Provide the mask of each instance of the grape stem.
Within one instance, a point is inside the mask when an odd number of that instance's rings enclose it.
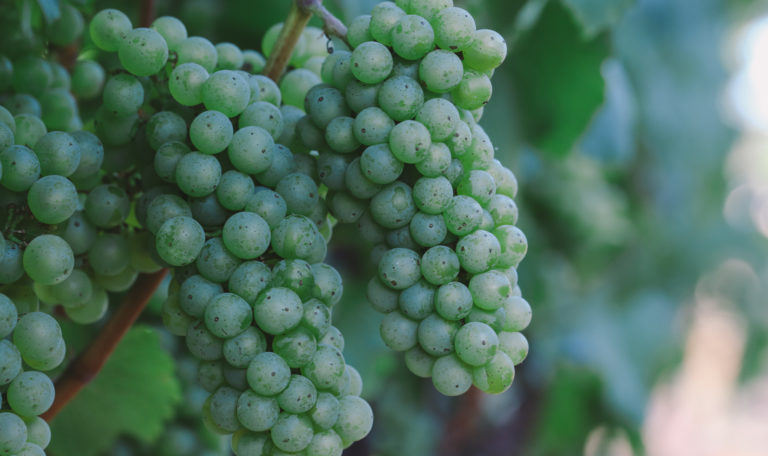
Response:
[[[141,313],[167,273],[167,268],[151,274],[141,274],[123,299],[118,309],[85,350],[68,367],[56,382],[56,396],[53,404],[47,412],[43,414],[42,418],[49,422],[98,374],[119,343]]]
[[[140,8],[140,27],[150,27],[155,18],[155,0],[142,0]]]
[[[347,29],[342,22],[327,10],[322,3],[322,0],[295,0],[292,5],[288,16],[266,63],[263,74],[277,82],[285,70],[294,48],[306,26],[313,14],[319,17],[323,23],[323,29],[327,36],[337,36],[348,44],[346,37]]]

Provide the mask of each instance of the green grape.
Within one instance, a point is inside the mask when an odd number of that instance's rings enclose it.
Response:
[[[263,101],[257,101],[249,104],[240,116],[238,124],[240,129],[250,126],[256,126],[265,129],[275,140],[280,137],[283,131],[283,117],[281,111],[277,107],[270,103]]]
[[[272,231],[272,247],[277,254],[283,258],[294,258],[305,259],[312,254],[318,239],[319,232],[316,225],[309,218],[298,215],[289,215],[279,222],[279,223]]]
[[[230,121],[224,113],[217,111],[206,111],[197,116],[190,125],[189,134],[192,142],[199,151],[205,154],[216,154],[226,149],[229,145],[233,138],[233,127]]]
[[[205,234],[201,225],[192,218],[184,216],[178,216],[166,220],[161,226],[157,232],[156,241],[156,246],[159,256],[166,262],[174,266],[182,266],[192,263],[198,256],[202,250],[205,239]]]
[[[465,109],[476,109],[482,107],[489,101],[492,94],[492,86],[490,80],[487,75],[466,70],[460,83],[451,91],[453,102],[459,107]]]
[[[291,372],[290,368],[283,358],[276,354],[271,352],[264,352],[255,356],[250,363],[247,370],[247,378],[248,384],[253,391],[258,394],[264,396],[273,396],[278,394],[284,390],[290,382]]]
[[[345,362],[340,350],[336,347],[322,343],[317,346],[316,351],[310,362],[301,368],[301,373],[311,381],[319,390],[328,389],[337,384],[339,380],[344,374]]]
[[[10,128],[4,123],[0,121],[0,151],[14,144],[14,134]]]
[[[238,70],[243,66],[244,60],[242,51],[234,44],[227,42],[223,42],[216,45],[215,48],[217,52],[217,68],[223,70]]]
[[[273,147],[275,143],[271,134],[263,128],[258,126],[242,126],[231,139],[228,150],[228,156],[234,167],[238,170],[246,174],[257,174],[268,170],[272,164],[273,158]]]
[[[319,200],[319,192],[316,184],[309,176],[299,173],[292,173],[283,177],[277,184],[275,191],[282,196],[286,203],[289,214],[309,215],[317,204]]]
[[[27,442],[38,446],[42,449],[46,448],[50,442],[51,436],[50,428],[46,421],[39,417],[25,418],[25,422],[27,429]]]
[[[321,72],[320,76],[323,83],[329,84],[335,86],[333,75],[336,64],[341,58],[348,62],[351,53],[347,51],[336,51],[325,59],[321,68]],[[336,87],[342,90],[344,86],[340,87]]]
[[[73,130],[82,128],[82,122],[78,115],[78,110],[75,98],[71,95],[67,89],[59,88],[45,90],[40,96],[40,101],[42,112],[41,118],[49,130]]]
[[[144,102],[144,89],[141,83],[135,77],[128,74],[118,74],[109,78],[104,88],[103,95],[103,105],[113,114],[119,116],[131,114],[137,112]]]
[[[462,394],[468,390],[472,385],[472,374],[470,368],[460,361],[454,353],[438,358],[433,365],[432,374],[432,380],[435,387],[439,392],[447,396],[457,396]]]
[[[446,246],[434,246],[426,251],[422,257],[421,264],[421,271],[425,279],[429,282],[435,285],[441,285],[446,284],[457,277],[460,267],[458,256],[452,249]]]
[[[292,368],[299,368],[304,366],[312,360],[317,348],[317,342],[314,336],[310,333],[308,329],[298,326],[290,331],[275,337],[272,348],[274,352],[282,357],[288,364]]]
[[[374,310],[381,313],[390,313],[398,308],[398,301],[399,293],[385,285],[376,277],[374,277],[368,282],[367,289],[367,298]]]
[[[207,240],[204,245],[196,262],[196,266],[200,274],[204,277],[212,281],[219,283],[226,282],[232,273],[241,261],[226,248],[221,238],[215,237]]]
[[[472,274],[484,272],[488,270],[495,265],[502,252],[498,241],[494,235],[484,230],[479,230],[465,236],[459,240],[456,246],[456,252],[462,267]]]
[[[453,352],[454,339],[459,328],[459,323],[454,321],[446,320],[435,314],[431,314],[419,323],[418,334],[418,340],[421,347],[426,354],[434,356],[443,356]]]
[[[182,41],[178,46],[176,50],[178,58],[177,65],[190,62],[198,64],[204,68],[207,72],[213,72],[216,66],[218,59],[216,48],[209,40],[201,37],[193,36]]]
[[[405,352],[404,358],[407,368],[415,375],[422,378],[431,378],[433,366],[436,359],[428,354],[418,346],[416,346]]]
[[[161,111],[154,114],[149,120],[146,127],[146,137],[152,150],[157,150],[162,145],[168,142],[175,141],[182,142],[186,140],[187,134],[187,128],[186,123],[182,117],[175,113],[168,111]]]
[[[269,334],[276,335],[282,334],[297,326],[303,317],[303,307],[299,296],[294,292],[287,288],[276,287],[264,291],[257,299],[253,306],[255,320],[259,327],[265,332]]]
[[[388,184],[395,181],[403,171],[404,165],[391,151],[387,144],[377,144],[366,148],[360,158],[360,167],[366,178],[377,184]]]
[[[236,431],[241,427],[236,415],[237,402],[240,395],[239,391],[229,387],[221,387],[212,394],[204,407],[208,413],[208,417],[222,433],[230,434]]]
[[[312,296],[314,289],[314,278],[311,267],[307,262],[299,259],[282,260],[275,265],[272,270],[272,280],[269,286],[288,288],[295,292],[303,302]]]
[[[420,267],[420,259],[417,253],[408,249],[398,248],[394,248],[385,253],[378,267],[378,272],[380,280],[391,288],[397,290],[402,290],[415,284],[421,276]]]
[[[130,246],[126,238],[120,235],[112,233],[105,233],[96,239],[88,253],[88,259],[93,269],[105,275],[115,275],[121,273],[128,265],[130,261]]]
[[[457,187],[457,193],[460,195],[466,195],[472,197],[481,205],[486,206],[494,195],[496,190],[493,178],[489,173],[479,170],[471,170],[462,178]]]
[[[93,323],[100,320],[106,313],[109,305],[109,297],[105,290],[94,286],[92,295],[89,300],[78,307],[69,307],[65,308],[65,312],[70,319],[76,323],[84,325]]]
[[[243,112],[250,100],[250,89],[247,81],[239,73],[229,70],[221,70],[214,73],[203,83],[201,92],[204,105],[208,110],[221,112],[228,117],[233,117],[238,115]]]
[[[304,309],[304,313],[302,318],[301,325],[313,335],[317,338],[324,336],[327,332],[330,325],[330,311],[327,305],[322,301],[316,298],[312,298],[303,304]]]
[[[104,154],[104,149],[102,144],[97,136],[89,132],[80,130],[70,134],[76,140],[80,147],[80,158],[78,166],[74,173],[70,177],[74,179],[80,179],[92,176],[98,173],[103,162]]]
[[[346,193],[334,193],[327,201],[329,208],[340,224],[341,223],[354,223],[361,217],[367,205],[366,201],[360,200],[353,197]]]
[[[406,351],[416,346],[419,323],[406,317],[400,312],[395,310],[385,315],[378,332],[385,345],[395,351]]]
[[[516,204],[513,199],[505,195],[495,194],[491,198],[487,205],[487,208],[491,215],[495,226],[508,225],[513,225],[517,223],[518,215],[518,209]]]
[[[402,314],[411,319],[416,320],[422,320],[434,312],[434,303],[435,287],[423,280],[420,280],[413,285],[403,290],[398,297],[399,308]]]
[[[171,16],[161,16],[153,21],[151,28],[160,34],[165,40],[170,51],[176,51],[179,46],[188,36],[186,28],[180,20]]]
[[[222,239],[226,248],[239,258],[244,259],[254,259],[260,256],[266,251],[269,246],[271,238],[270,228],[266,221],[256,213],[248,212],[240,212],[230,217],[224,225],[222,232]]]
[[[0,412],[0,452],[4,455],[14,455],[22,450],[28,438],[27,429],[22,419],[15,414],[8,412]]]
[[[430,133],[424,125],[419,122],[411,120],[406,120],[396,125],[391,131],[389,137],[389,145],[392,152],[400,161],[407,163],[417,163],[424,160],[428,153],[431,143]]]
[[[314,279],[314,287],[313,296],[318,299],[324,302],[327,306],[331,307],[339,302],[343,293],[343,288],[341,276],[337,270],[331,266],[323,263],[318,263],[311,266],[312,272]]]
[[[21,416],[28,417],[36,416],[41,414],[48,410],[52,404],[55,396],[54,385],[48,376],[42,373],[34,371],[29,371],[19,374],[9,386],[6,397],[8,403],[15,413]]]
[[[354,133],[354,125],[355,119],[348,117],[337,117],[328,124],[325,134],[325,138],[327,143],[333,151],[343,154],[349,153],[354,151],[361,145]]]
[[[432,142],[425,159],[415,165],[416,169],[425,177],[438,177],[451,165],[451,151],[444,143]]]
[[[469,286],[475,305],[484,310],[495,310],[501,307],[509,296],[511,286],[506,275],[499,271],[493,270],[487,272],[475,275],[470,281]]]
[[[300,108],[304,108],[304,100],[310,89],[321,82],[319,77],[309,70],[299,68],[287,72],[282,78],[279,85],[283,103]]]
[[[179,291],[179,304],[182,309],[191,316],[199,318],[203,317],[205,309],[209,301],[214,297],[222,293],[222,286],[207,279],[199,275],[193,275],[185,280],[181,285]]]
[[[447,229],[443,218],[439,215],[430,215],[419,211],[412,219],[409,226],[411,236],[418,245],[425,247],[429,247],[434,246],[442,242],[445,238],[447,234]]]
[[[296,133],[301,145],[308,150],[326,151],[330,147],[326,144],[323,130],[312,123],[309,116],[304,116],[303,118],[299,119],[296,125]]]
[[[442,98],[433,98],[424,103],[416,116],[416,120],[424,125],[430,133],[432,140],[437,141],[442,141],[448,139],[455,130],[460,120],[458,111],[451,102]]]
[[[503,318],[501,318],[499,322],[501,327],[504,331],[520,331],[526,328],[529,324],[531,320],[531,308],[528,302],[520,296],[508,296],[505,300],[502,306],[503,311]]]
[[[18,314],[14,303],[4,294],[0,293],[0,338],[4,338],[10,334],[16,326]]]
[[[154,170],[161,179],[167,182],[175,183],[175,173],[178,162],[184,155],[190,152],[189,147],[178,141],[169,141],[160,146],[154,156]]]
[[[313,383],[305,377],[298,375],[292,375],[288,385],[277,397],[277,401],[281,409],[288,413],[299,414],[307,412],[313,408],[317,400],[318,392]]]
[[[391,31],[391,43],[394,50],[401,57],[408,60],[417,60],[421,58],[434,48],[434,40],[435,36],[432,27],[426,19],[417,15],[406,15],[399,19]]]
[[[476,26],[474,19],[470,13],[463,9],[456,7],[448,7],[437,13],[434,18],[435,43],[438,47],[455,52],[461,51],[471,43],[475,34]]]
[[[387,48],[382,44],[375,41],[369,41],[359,45],[351,54],[350,67],[352,73],[359,81],[369,84],[375,84],[383,81],[388,77],[392,70],[393,62],[392,56]]]
[[[137,28],[127,33],[125,37],[118,47],[118,55],[121,63],[127,71],[138,76],[149,76],[159,72],[166,64],[168,57],[168,47],[162,35],[153,29],[145,28]]]
[[[316,432],[306,450],[308,454],[319,456],[334,456],[341,455],[343,448],[343,442],[340,436],[334,431],[329,429],[324,431]]]
[[[57,300],[55,302],[62,304],[65,307],[77,307],[90,299],[93,293],[93,285],[87,273],[79,269],[74,269],[67,279],[60,283],[50,286],[50,294]]]
[[[246,205],[245,210],[260,215],[267,223],[271,229],[275,229],[278,225],[285,217],[287,213],[287,204],[280,194],[269,189],[261,188],[261,190],[257,191],[251,196]]]
[[[340,410],[339,400],[332,394],[327,392],[319,392],[314,408],[308,413],[316,426],[325,430],[332,428],[338,419]]]
[[[482,29],[474,32],[472,39],[463,52],[464,58],[464,62],[468,67],[481,72],[484,72],[492,70],[500,65],[506,57],[507,50],[506,43],[503,37],[493,30]]]
[[[8,111],[14,115],[23,114],[30,114],[40,118],[42,114],[42,108],[40,103],[36,98],[31,95],[22,93],[11,95],[4,104],[8,107]],[[15,131],[15,121],[13,129]]]
[[[372,19],[371,15],[363,15],[355,17],[348,25],[347,34],[348,40],[353,49],[357,47],[360,44],[367,41],[372,41],[373,38],[370,32],[371,19]]]
[[[260,73],[266,65],[266,60],[262,54],[257,51],[253,50],[242,50],[243,60],[243,69],[251,73]]]
[[[462,236],[472,232],[479,227],[482,220],[483,211],[481,206],[474,198],[463,195],[458,195],[453,197],[445,209],[443,213],[447,228],[452,233],[458,236]]]
[[[208,361],[214,361],[220,359],[223,355],[223,344],[221,340],[212,335],[203,322],[198,320],[190,325],[186,337],[186,344],[192,355],[201,360]]]
[[[224,357],[229,364],[235,367],[242,368],[247,368],[253,358],[257,355],[266,351],[267,346],[267,342],[264,334],[252,325],[240,334],[225,341],[223,348]]]
[[[331,190],[339,191],[345,189],[344,177],[348,163],[348,158],[343,155],[327,152],[319,154],[317,159],[318,177],[321,183],[322,183]]]
[[[198,366],[197,376],[197,380],[204,389],[209,392],[215,392],[219,387],[223,385],[225,381],[223,367],[222,363],[218,361],[201,361]]]
[[[408,0],[408,11],[412,14],[417,14],[421,15],[431,22],[434,20],[434,16],[442,10],[453,6],[453,0]]]
[[[341,352],[343,351],[345,343],[343,336],[338,328],[332,325],[331,325],[325,335],[320,339],[319,343],[324,344],[335,347]]]
[[[237,404],[237,418],[242,426],[251,431],[257,432],[268,431],[276,422],[280,414],[280,407],[276,398],[270,397],[265,397],[257,394],[250,390],[247,390],[240,395]]]
[[[221,166],[218,160],[212,156],[197,152],[191,152],[182,156],[177,165],[175,175],[176,181],[179,187],[185,194],[196,197],[200,197],[208,195],[214,192],[219,183],[221,175]]]
[[[313,87],[308,91],[304,100],[304,107],[313,123],[318,127],[324,129],[334,119],[341,116],[347,116],[350,112],[345,102],[344,96],[338,89],[321,84]]]
[[[262,101],[270,103],[276,106],[281,106],[282,96],[279,86],[271,79],[262,75],[252,75],[252,78],[258,83],[259,89],[259,101]]]
[[[14,62],[12,85],[15,92],[31,94],[33,96],[37,96],[48,88],[53,78],[50,66],[46,61],[38,57],[32,56],[25,56],[18,59]]]
[[[442,50],[436,50],[427,54],[421,61],[419,65],[419,77],[429,90],[436,93],[445,93],[451,91],[461,83],[464,72],[462,62],[453,52]]]
[[[497,334],[491,327],[484,323],[480,322],[469,322],[462,326],[455,335],[455,347],[457,356],[465,363],[474,366],[483,366],[495,356],[499,343]]]
[[[282,451],[293,453],[301,451],[307,447],[311,441],[313,436],[313,432],[311,420],[305,415],[298,415],[282,412],[272,428],[270,433],[273,445]],[[273,450],[273,455],[276,454]]]
[[[392,44],[392,35],[397,23],[406,13],[393,2],[388,1],[377,4],[371,12],[371,18],[369,28],[369,32],[374,39],[383,44],[388,46]]]
[[[50,62],[53,79],[50,85],[50,88],[55,89],[63,89],[69,91],[71,87],[71,81],[69,73],[63,66],[58,63],[54,62]]]
[[[29,147],[33,147],[37,142],[41,138],[47,133],[47,129],[44,123],[39,117],[29,114],[19,114],[14,117],[16,127],[15,132],[15,139],[17,144],[23,145]]]
[[[192,62],[178,64],[169,77],[169,90],[174,99],[181,104],[185,106],[193,106],[203,102],[203,85],[209,77],[209,73],[204,67],[197,63]]]
[[[501,248],[501,252],[499,258],[498,266],[503,268],[508,267],[516,267],[525,256],[527,252],[527,240],[523,232],[514,226],[508,225],[503,225],[493,229],[493,235],[497,238]]]
[[[0,340],[0,386],[8,385],[22,370],[22,359],[18,350],[10,340]]]
[[[103,228],[112,228],[121,224],[127,217],[130,211],[130,200],[127,194],[117,185],[112,184],[110,185],[101,185],[96,187],[89,193],[85,203],[85,213],[88,218],[96,227]]]
[[[381,109],[377,107],[368,107],[359,112],[354,121],[354,126],[353,131],[358,141],[365,145],[370,146],[387,142],[389,135],[395,124],[393,120]]]
[[[499,343],[499,351],[505,353],[515,365],[520,364],[527,356],[529,348],[528,342],[524,335],[519,332],[513,332],[503,331],[498,333]]]
[[[25,271],[23,267],[22,260],[23,250],[15,243],[10,241],[6,241],[3,255],[0,255],[0,283],[5,284],[10,284],[15,282],[23,276]]]
[[[0,152],[0,166],[2,169],[2,177],[0,180],[0,184],[7,189],[16,192],[22,192],[28,190],[39,178],[41,171],[40,163],[35,153],[25,145],[11,145]]]
[[[25,362],[31,366],[42,360],[47,359],[50,355],[59,345],[63,343],[61,329],[56,320],[47,314],[40,312],[31,312],[22,316],[19,320],[13,334],[13,342],[20,353]]]
[[[255,185],[252,179],[247,175],[234,170],[229,170],[222,175],[219,185],[216,190],[216,196],[220,204],[227,209],[232,210],[242,210],[245,206],[255,190]]]
[[[71,89],[73,94],[79,98],[88,100],[96,97],[102,90],[105,79],[105,72],[101,65],[97,62],[92,60],[78,60],[72,69],[71,80]]]
[[[95,44],[101,49],[107,51],[117,51],[120,45],[132,29],[132,25],[129,18],[125,14],[118,10],[114,9],[104,9],[95,15],[91,20],[89,28],[91,37]]]
[[[266,57],[270,56],[272,50],[283,27],[283,23],[278,23],[270,27],[264,35],[262,43],[262,49],[263,53]],[[306,47],[306,38],[304,34],[301,34],[294,48],[291,58],[291,63],[294,63],[295,58],[304,54]]]
[[[214,336],[222,338],[230,338],[236,336],[246,330],[251,324],[253,316],[251,309],[247,302],[235,294],[231,293],[222,293],[210,300],[205,309],[205,322],[208,329]]]
[[[459,159],[452,159],[451,164],[443,171],[442,175],[448,180],[451,185],[457,185],[464,173],[464,167]]]
[[[361,440],[369,433],[372,428],[373,422],[373,413],[368,403],[359,397],[350,395],[344,397],[339,400],[340,411],[338,420],[333,429],[335,430],[344,442],[353,442]]]
[[[515,373],[514,365],[510,357],[500,350],[493,357],[486,365],[473,369],[473,384],[483,391],[490,394],[499,394],[507,390],[511,385],[513,381]]]
[[[52,285],[64,281],[72,271],[74,264],[74,255],[69,245],[61,238],[55,235],[46,234],[38,236],[30,242],[23,254],[23,259],[24,271],[35,281],[47,285]]]
[[[397,180],[383,189],[372,199],[370,209],[373,219],[382,226],[389,229],[395,229],[408,225],[411,219],[416,212],[416,207],[413,201],[411,188],[406,184]]]
[[[499,161],[494,159],[487,170],[493,177],[495,182],[496,182],[497,194],[504,195],[510,198],[514,198],[516,195],[518,186],[516,178],[512,172],[512,171],[502,165]]]

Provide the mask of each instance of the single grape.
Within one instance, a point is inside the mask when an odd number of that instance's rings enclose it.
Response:
[[[148,76],[159,72],[166,64],[168,57],[168,47],[163,37],[157,31],[147,28],[136,28],[127,33],[125,37],[118,47],[118,55],[121,63],[129,72],[139,76]]]

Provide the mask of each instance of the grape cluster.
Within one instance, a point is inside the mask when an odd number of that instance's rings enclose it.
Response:
[[[529,345],[520,331],[530,323],[530,305],[520,296],[516,268],[528,249],[526,238],[516,226],[519,211],[513,199],[518,186],[513,173],[494,159],[494,146],[478,122],[492,91],[490,76],[506,55],[506,44],[498,32],[477,29],[471,14],[446,0],[407,0],[379,3],[370,14],[352,20],[347,37],[353,50],[335,52],[324,62],[321,72],[323,83],[310,89],[305,100],[306,116],[299,121],[304,146],[321,152],[318,159],[320,180],[329,188],[328,209],[341,223],[356,223],[362,236],[375,246],[372,253],[379,274],[368,283],[368,297],[375,310],[386,314],[380,326],[382,339],[392,349],[404,352],[407,367],[418,376],[431,377],[437,390],[447,395],[460,395],[473,384],[485,392],[498,393],[508,389],[514,377],[514,365],[524,360]]]
[[[118,10],[105,10],[95,16],[90,27],[94,42],[105,51],[115,50],[110,37],[124,35],[116,50],[125,72],[107,81],[104,91],[104,116],[136,116],[145,99],[138,77],[167,75],[167,92],[177,108],[160,110],[149,117],[143,135],[153,153],[150,169],[144,170],[141,178],[156,177],[155,185],[149,186],[137,205],[137,221],[154,235],[156,252],[162,262],[175,268],[164,310],[164,321],[173,334],[184,335],[190,352],[199,360],[198,379],[209,395],[203,406],[203,418],[210,429],[222,434],[233,434],[232,447],[240,455],[281,454],[335,455],[370,432],[373,412],[360,396],[362,383],[357,371],[343,361],[343,336],[330,322],[331,308],[342,296],[342,279],[336,270],[323,262],[328,246],[320,227],[331,229],[313,173],[314,157],[295,154],[285,145],[297,131],[285,127],[298,108],[290,106],[320,79],[313,71],[301,67],[286,73],[279,86],[266,77],[243,72],[244,53],[232,43],[215,46],[200,36],[188,38],[183,23],[169,17],[160,18],[149,29],[133,28]],[[295,62],[299,65],[327,56],[325,40],[313,39],[313,28],[304,33],[307,52]],[[191,123],[183,119],[184,106],[191,107]],[[114,135],[122,131],[110,127],[103,135]],[[265,41],[265,51],[269,51],[269,32]]]

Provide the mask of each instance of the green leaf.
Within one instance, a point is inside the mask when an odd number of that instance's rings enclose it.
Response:
[[[97,377],[59,414],[52,424],[51,453],[61,456],[93,456],[105,453],[119,435],[129,435],[145,442],[151,442],[159,436],[164,428],[164,422],[174,415],[175,409],[181,398],[181,389],[174,372],[174,361],[161,346],[159,334],[153,329],[146,327],[134,327],[126,335]]]
[[[511,70],[524,134],[531,144],[549,154],[561,156],[569,152],[578,138],[586,128],[593,114],[602,103],[604,82],[601,73],[601,64],[609,54],[609,41],[604,34],[591,39],[584,38],[573,18],[559,2],[548,2],[535,26],[517,40],[508,59],[513,62]]]
[[[53,22],[59,18],[61,14],[59,0],[37,0],[37,3],[41,11],[46,22],[49,24]]]
[[[561,0],[569,8],[576,19],[580,24],[586,36],[593,36],[602,31],[617,24],[621,19],[626,11],[634,4],[634,0]]]

